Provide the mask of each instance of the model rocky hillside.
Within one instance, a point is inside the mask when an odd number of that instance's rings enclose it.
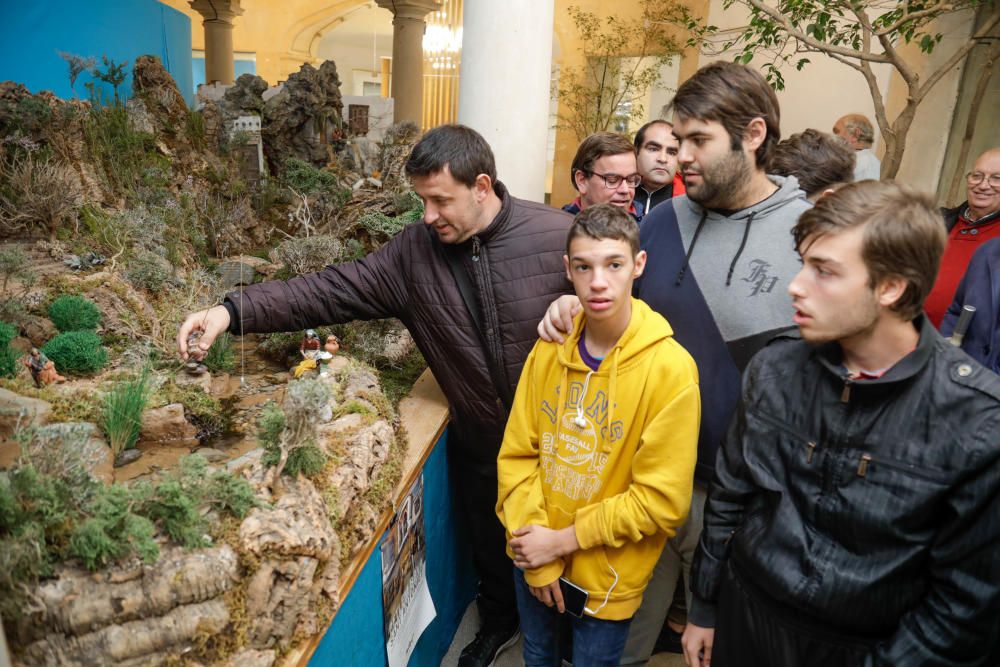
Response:
[[[293,646],[320,632],[338,608],[342,569],[369,539],[399,475],[406,444],[394,407],[425,365],[403,329],[392,320],[323,328],[314,333],[328,345],[316,355],[299,352],[304,332],[219,339],[202,366],[179,362],[174,338],[183,315],[214,304],[241,284],[288,277],[365,255],[423,214],[401,171],[417,132],[413,125],[391,127],[380,143],[351,139],[345,126],[335,64],[302,67],[275,95],[259,77],[245,75],[219,99],[191,112],[169,74],[153,56],[134,62],[131,95],[122,90],[125,64],[69,56],[71,82],[88,67],[103,87],[87,84],[89,100],[62,100],[9,81],[0,85],[0,613],[16,665],[276,664]]]

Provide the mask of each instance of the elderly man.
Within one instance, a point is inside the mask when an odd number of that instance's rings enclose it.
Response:
[[[874,139],[874,130],[872,124],[863,114],[849,114],[838,119],[833,128],[833,133],[847,142],[856,152],[856,161],[853,180],[858,181],[868,179],[878,180],[880,176],[880,162],[871,149]]]
[[[967,201],[955,208],[943,211],[949,235],[938,278],[925,304],[925,309],[934,326],[940,327],[944,314],[950,303],[975,251],[988,240],[1000,237],[1000,159],[1000,148],[993,148],[980,155],[975,162],[972,170],[966,175],[967,189]]]
[[[591,206],[607,203],[623,208],[637,220],[641,218],[642,212],[634,204],[635,191],[641,180],[637,167],[636,155],[632,143],[623,135],[607,132],[599,132],[589,136],[580,144],[571,166],[571,179],[580,196],[562,209],[574,215]]]

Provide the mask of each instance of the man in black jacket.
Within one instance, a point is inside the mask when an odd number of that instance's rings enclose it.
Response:
[[[867,181],[846,186],[802,215],[793,233],[804,266],[789,288],[802,341],[786,337],[761,350],[744,374],[740,405],[718,458],[692,575],[694,599],[683,641],[686,660],[690,666],[743,667],[786,665],[902,667],[986,664],[1000,612],[1000,380],[942,339],[921,313],[946,241],[939,216],[929,198],[891,182]]]
[[[463,513],[480,581],[478,603],[482,627],[475,640],[461,653],[460,667],[489,666],[499,651],[515,642],[518,624],[511,564],[506,554],[506,537],[495,513],[497,482],[496,462],[510,404],[524,362],[536,339],[534,325],[552,299],[571,290],[561,263],[571,216],[542,205],[516,199],[497,181],[493,153],[483,138],[468,127],[448,125],[432,129],[416,144],[406,163],[406,174],[424,204],[424,225],[409,225],[382,248],[364,258],[284,281],[272,281],[248,286],[241,294],[229,293],[223,304],[188,316],[177,335],[181,357],[202,357],[218,334],[228,329],[232,334],[296,330],[359,319],[398,318],[406,325],[451,404],[448,450],[451,476]],[[186,348],[189,334],[202,331],[196,350]]]

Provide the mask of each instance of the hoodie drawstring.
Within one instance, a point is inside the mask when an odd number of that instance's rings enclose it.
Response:
[[[584,428],[587,426],[587,422],[584,416],[584,412],[583,408],[589,385],[589,381],[594,372],[592,369],[586,375],[581,394],[577,402],[576,409],[577,416],[574,419],[574,424],[580,428]]]
[[[735,269],[737,262],[743,251],[747,242],[751,224],[757,211],[753,211],[749,215],[745,226],[744,233],[741,243],[732,261],[727,275],[726,284],[727,288],[731,283],[731,279]]]
[[[679,271],[675,282],[675,286],[680,286],[685,276],[691,256],[692,256],[694,247],[697,240],[707,219],[708,210],[704,209],[701,217],[689,247],[686,254],[684,263]]]

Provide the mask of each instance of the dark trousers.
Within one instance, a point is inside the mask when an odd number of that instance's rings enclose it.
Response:
[[[740,576],[730,564],[721,587],[717,610],[715,635],[712,656],[712,667],[858,667],[878,640],[873,638],[863,638],[842,633],[824,624],[805,617],[796,610],[773,601]]]
[[[477,604],[482,625],[491,624],[506,628],[514,628],[518,623],[518,618],[512,571],[512,562],[506,553],[506,533],[496,514],[498,482],[496,464],[487,464],[469,459],[457,452],[461,448],[449,446],[449,462],[451,479],[457,492],[457,500],[465,530],[471,541],[474,564],[479,578]]]

